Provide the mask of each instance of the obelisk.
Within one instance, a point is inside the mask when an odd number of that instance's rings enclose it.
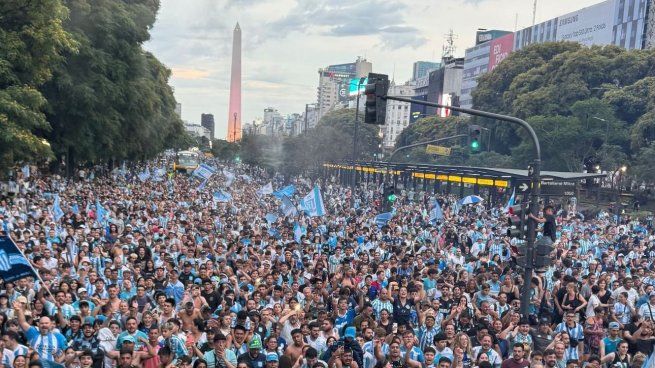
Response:
[[[232,60],[231,71],[230,99],[229,100],[228,127],[226,140],[230,142],[234,142],[241,139],[241,31],[238,21],[233,32]]]

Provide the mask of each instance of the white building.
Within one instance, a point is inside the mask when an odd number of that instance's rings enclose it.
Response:
[[[385,119],[383,143],[384,148],[393,148],[397,138],[404,129],[409,125],[410,119],[411,104],[406,102],[401,102],[393,100],[387,100],[386,119]],[[389,87],[388,94],[390,96],[395,96],[412,97],[414,94],[414,88],[416,87],[409,83],[406,83],[402,85],[396,85],[392,82]]]
[[[319,78],[319,84],[317,92],[318,120],[330,111],[339,109],[348,106],[348,103],[357,92],[357,80],[363,77],[367,77],[372,70],[372,64],[365,59],[360,57],[353,63],[331,65],[318,70]],[[351,85],[355,84],[354,91]]]
[[[191,135],[195,137],[200,137],[204,136],[205,137],[210,141],[211,141],[211,131],[208,129],[199,124],[189,123],[185,121],[184,124],[185,130]]]

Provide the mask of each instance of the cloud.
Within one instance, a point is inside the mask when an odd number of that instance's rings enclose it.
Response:
[[[408,46],[417,47],[428,41],[417,28],[407,25],[403,16],[408,8],[406,4],[398,0],[301,0],[284,16],[269,23],[266,28],[279,37],[285,37],[293,32],[308,32],[331,37],[371,36],[379,38],[382,44],[388,47],[399,48]],[[394,37],[389,34],[402,34],[402,37]]]
[[[177,68],[173,67],[172,72],[174,77],[180,79],[193,80],[202,79],[208,77],[211,73],[205,70],[192,69],[182,68]]]

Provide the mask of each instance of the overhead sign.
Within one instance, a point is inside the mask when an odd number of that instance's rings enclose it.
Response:
[[[586,46],[597,45],[605,45],[612,44],[613,22],[615,11],[615,1],[604,1],[604,2],[578,10],[562,16],[558,18],[557,41],[568,41],[581,43]]]
[[[541,181],[541,196],[575,196],[576,192],[576,182],[556,181]]]
[[[432,154],[444,156],[450,156],[451,152],[451,148],[450,147],[446,147],[433,145],[427,145],[426,149],[426,153],[428,154]]]

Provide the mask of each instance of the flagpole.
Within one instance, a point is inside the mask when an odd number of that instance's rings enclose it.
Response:
[[[41,277],[39,273],[32,265],[31,261],[27,258],[23,252],[13,240],[11,236],[7,235],[7,237],[21,254],[28,262],[29,266],[34,272],[44,288],[46,289],[47,293],[51,296],[54,301],[55,299],[49,288],[47,286]]]

